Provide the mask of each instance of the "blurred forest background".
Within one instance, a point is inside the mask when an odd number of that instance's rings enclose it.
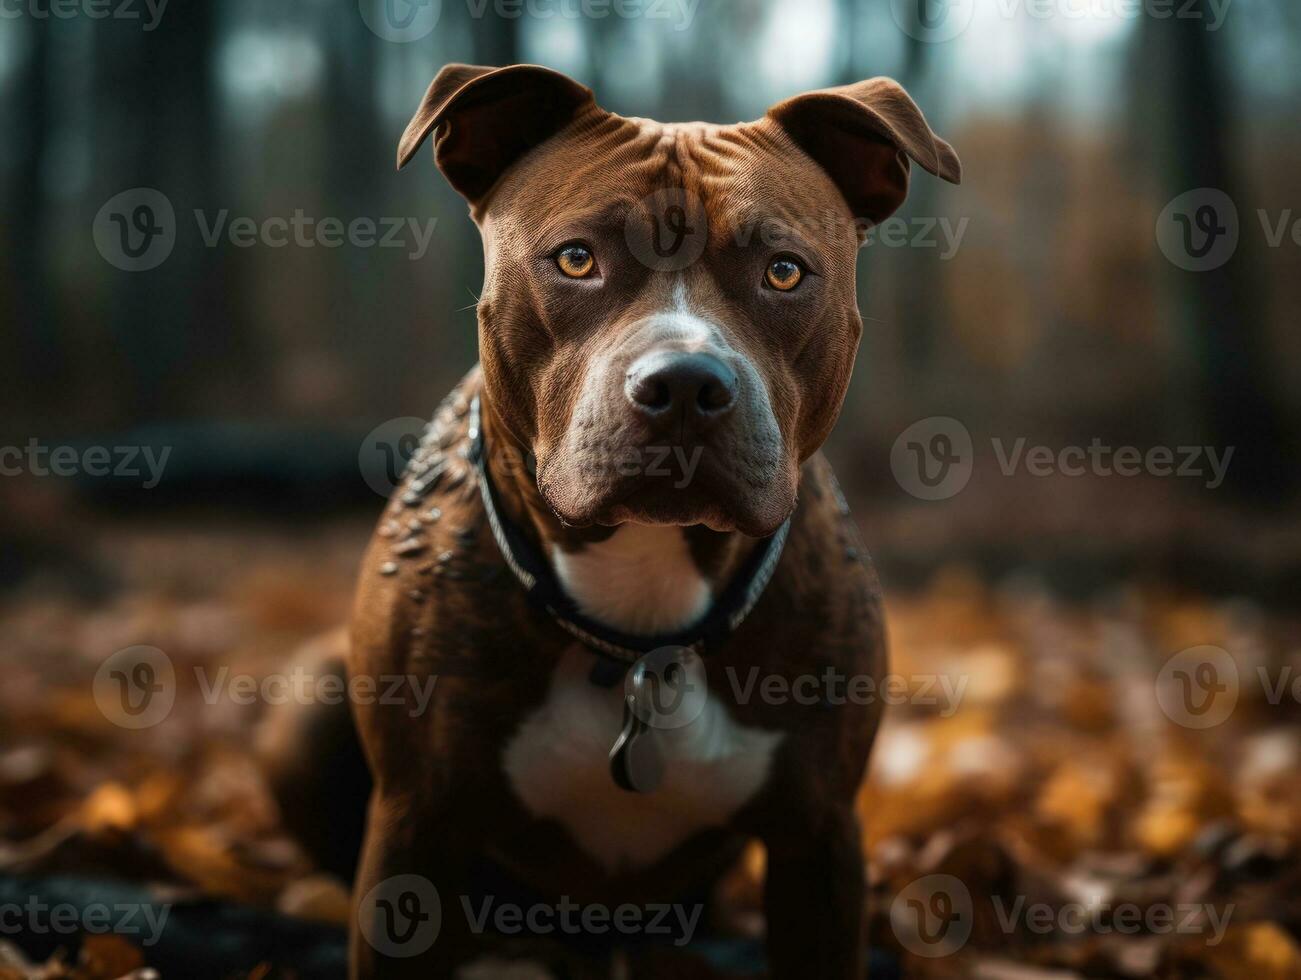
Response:
[[[169,721],[144,733],[119,730],[96,707],[89,680],[107,655],[135,643],[155,644],[177,663],[273,672],[293,647],[343,619],[355,567],[382,502],[364,478],[364,437],[391,419],[426,415],[475,359],[474,297],[483,276],[478,232],[425,153],[398,175],[395,144],[432,75],[446,62],[547,64],[591,85],[608,109],[664,119],[744,120],[794,92],[884,74],[900,79],[965,163],[960,188],[917,174],[902,215],[923,244],[866,247],[858,269],[865,334],[848,402],[828,448],[886,585],[897,671],[964,675],[973,686],[952,718],[915,703],[890,711],[863,800],[881,975],[1278,977],[1301,977],[1300,705],[1248,685],[1225,725],[1202,733],[1177,724],[1150,699],[1166,657],[1196,644],[1222,644],[1242,672],[1301,670],[1301,518],[1297,440],[1301,425],[1301,243],[1285,230],[1301,219],[1301,7],[1291,0],[1183,0],[1137,6],[1090,0],[1047,5],[979,0],[916,7],[898,0],[711,0],[662,6],[665,16],[540,16],[539,7],[432,0],[438,23],[406,44],[380,36],[382,0],[173,0],[157,19],[138,1],[135,18],[45,15],[45,0],[0,5],[0,446],[169,446],[163,479],[146,491],[137,477],[0,476],[0,895],[86,895],[87,879],[163,884],[180,911],[155,965],[170,979],[291,965],[303,976],[337,976],[347,896],[284,841],[247,754],[256,710],[208,704],[187,687]],[[1007,938],[978,917],[973,942],[956,958],[918,959],[890,923],[891,902],[918,874],[955,874],[977,898],[999,890],[1058,903],[1075,896],[1235,903],[1239,914],[1222,946],[1184,937]],[[1045,446],[1234,447],[1224,484],[1167,476],[1004,475],[991,446],[1019,439]],[[236,218],[436,219],[429,248],[415,260],[409,233],[400,248],[205,245],[194,211]],[[937,415],[958,419],[974,438],[972,480],[948,500],[917,500],[891,474],[891,447],[910,424]],[[140,186],[160,191],[176,210],[176,246],[156,269],[122,272],[99,251],[91,229],[106,201]],[[1222,190],[1237,208],[1239,235],[1233,258],[1198,273],[1169,260],[1156,240],[1159,217],[1174,198],[1201,187]],[[84,979],[125,975],[140,958],[120,945],[18,936],[25,957],[47,958],[62,944]],[[760,853],[730,891],[738,935],[754,933]],[[0,942],[0,978],[36,976],[22,957]],[[926,33],[936,9],[965,19],[952,37]],[[211,919],[210,896],[240,903]]]
[[[395,142],[431,77],[444,62],[543,62],[591,84],[609,109],[664,119],[746,120],[797,91],[886,73],[901,80],[962,155],[968,179],[958,189],[921,177],[902,213],[918,246],[870,245],[860,263],[861,308],[868,324],[850,396],[830,449],[852,497],[869,501],[864,515],[921,512],[930,531],[874,539],[884,558],[899,551],[901,573],[928,568],[958,546],[1004,568],[1046,539],[1122,566],[1135,553],[1167,574],[1284,597],[1299,580],[1301,541],[1289,520],[1262,539],[1228,518],[1178,521],[1184,507],[1278,512],[1296,502],[1295,436],[1301,416],[1300,247],[1288,233],[1272,248],[1257,211],[1290,228],[1301,182],[1301,10],[1285,0],[1180,1],[1180,18],[1102,0],[1043,6],[1006,0],[964,0],[966,30],[938,43],[907,27],[908,3],[829,0],[643,5],[644,16],[562,16],[582,5],[521,7],[432,0],[437,25],[410,44],[382,39],[345,0],[192,0],[152,20],[142,2],[136,19],[6,17],[0,24],[0,181],[5,219],[0,230],[1,442],[171,444],[167,481],[146,495],[99,479],[81,489],[146,509],[243,495],[256,513],[268,505],[266,487],[284,488],[297,507],[366,502],[354,461],[359,438],[390,417],[423,416],[475,358],[473,296],[481,281],[481,248],[465,208],[423,155],[409,172],[393,172]],[[1235,446],[1226,486],[1209,492],[1195,480],[1003,478],[988,451],[992,437],[1053,445]],[[198,220],[289,218],[299,208],[311,219],[437,219],[428,251],[413,261],[410,248],[205,245]],[[888,449],[907,424],[930,415],[959,418],[973,434],[978,460],[971,486],[943,506],[919,506],[889,478]],[[159,189],[177,212],[176,248],[158,269],[126,275],[97,253],[90,226],[104,202],[137,186]],[[1214,270],[1193,274],[1167,261],[1155,244],[1156,217],[1177,194],[1203,187],[1222,189],[1236,205],[1241,230],[1234,258]],[[373,23],[383,4],[362,0]]]

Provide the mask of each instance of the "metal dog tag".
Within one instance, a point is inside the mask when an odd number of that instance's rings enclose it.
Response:
[[[616,785],[627,791],[646,793],[652,792],[659,787],[664,775],[664,760],[654,729],[640,717],[645,712],[638,710],[637,698],[646,696],[644,672],[635,668],[625,691],[622,730],[611,748],[609,756],[612,776]]]

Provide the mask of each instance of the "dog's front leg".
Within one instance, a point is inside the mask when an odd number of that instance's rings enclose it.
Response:
[[[471,934],[458,897],[466,892],[465,847],[456,841],[451,827],[429,802],[408,794],[387,795],[377,789],[370,800],[365,841],[354,888],[350,944],[350,975],[353,980],[401,980],[418,977],[427,980],[451,979],[456,968],[472,957]]]
[[[768,855],[764,902],[767,920],[767,945],[770,980],[859,980],[863,975],[862,952],[862,929],[866,884],[858,822],[850,806],[842,805],[819,820],[806,821],[804,826],[786,826],[779,832],[764,837]]]

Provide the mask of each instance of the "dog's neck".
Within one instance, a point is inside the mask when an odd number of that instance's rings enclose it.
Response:
[[[622,632],[633,634],[663,634],[688,629],[703,618],[751,550],[755,540],[736,532],[716,532],[702,526],[679,527],[633,524],[579,528],[563,525],[544,501],[528,468],[523,465],[517,438],[497,419],[487,399],[483,399],[481,416],[488,471],[500,505],[507,518],[526,533],[551,566],[560,585],[585,615]]]

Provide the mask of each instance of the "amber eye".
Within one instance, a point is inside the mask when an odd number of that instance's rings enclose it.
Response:
[[[557,253],[555,261],[559,269],[567,276],[573,278],[582,278],[588,275],[595,266],[595,257],[586,247],[576,244],[572,244],[564,247]]]
[[[804,271],[800,264],[792,258],[780,257],[771,262],[766,271],[766,281],[772,288],[783,292],[792,290],[799,284],[803,277]]]

